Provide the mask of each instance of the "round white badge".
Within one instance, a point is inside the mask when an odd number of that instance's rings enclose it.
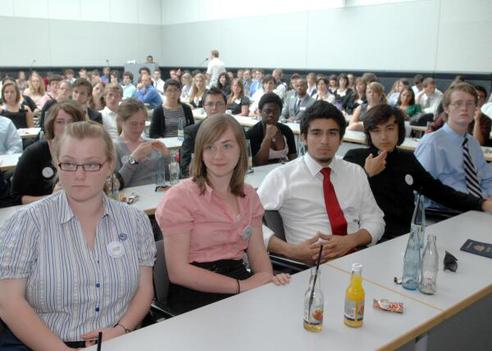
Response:
[[[122,243],[117,241],[111,241],[107,246],[107,251],[110,257],[114,258],[118,258],[122,257],[125,253],[125,251],[124,247]]]
[[[408,175],[405,175],[405,181],[409,186],[413,185],[413,178],[410,174],[406,174]]]
[[[50,167],[48,166],[43,168],[41,173],[44,178],[48,179],[53,177],[55,173],[53,169],[53,168]]]

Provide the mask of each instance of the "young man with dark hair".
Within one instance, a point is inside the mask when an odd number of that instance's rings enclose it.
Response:
[[[90,120],[103,124],[102,117],[101,113],[89,107],[88,105],[90,98],[92,95],[92,86],[88,79],[80,78],[75,81],[73,85],[72,96],[72,100],[78,102],[82,109]]]
[[[454,209],[463,211],[472,210],[492,211],[492,200],[484,201],[465,193],[459,192],[443,184],[427,172],[418,161],[413,153],[404,151],[397,148],[405,139],[405,113],[398,108],[384,104],[380,104],[369,110],[364,121],[364,129],[369,147],[349,150],[343,159],[357,164],[365,169],[373,193],[378,205],[383,211],[386,224],[385,231],[381,241],[385,241],[409,232],[412,216],[415,206],[415,191],[429,198]]]
[[[189,167],[194,150],[195,144],[195,139],[199,129],[201,122],[188,126],[184,128],[184,139],[181,148],[181,152],[180,165],[182,177],[185,177],[189,175]],[[203,108],[204,107],[207,117],[225,113],[227,101],[226,97],[220,89],[216,87],[212,87],[205,92]]]
[[[384,231],[383,213],[376,204],[365,173],[360,166],[335,158],[336,151],[342,142],[346,126],[345,118],[335,106],[320,99],[307,109],[301,121],[301,138],[307,146],[307,154],[271,171],[264,180],[257,191],[265,210],[277,210],[283,220],[286,242],[271,233],[264,230],[265,244],[269,251],[309,264],[316,263],[320,245],[323,245],[322,262],[345,255],[358,247],[377,243]]]
[[[134,96],[136,92],[136,88],[134,84],[133,83],[133,79],[134,77],[132,73],[128,71],[125,71],[123,75],[123,82],[122,86],[123,92],[123,100],[128,98],[135,97]]]

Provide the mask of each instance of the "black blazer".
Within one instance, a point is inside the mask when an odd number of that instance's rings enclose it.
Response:
[[[89,107],[88,106],[87,113],[89,119],[98,123],[103,124],[102,118],[102,114],[99,112]]]
[[[184,132],[184,139],[181,147],[180,156],[180,162],[181,174],[183,178],[189,176],[189,167],[191,160],[191,155],[194,153],[195,139],[202,121],[198,122],[198,123],[185,127]]]
[[[166,131],[166,125],[164,111],[162,104],[153,110],[153,113],[149,133],[150,138],[164,138]],[[194,123],[194,119],[191,108],[186,104],[180,103],[183,109],[185,117],[186,126],[193,125]]]

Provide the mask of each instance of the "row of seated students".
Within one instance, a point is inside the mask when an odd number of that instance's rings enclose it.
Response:
[[[258,105],[262,120],[246,134],[234,118],[225,114],[227,99],[220,90],[211,87],[204,96],[204,107],[208,117],[202,122],[188,126],[185,141],[192,145],[191,176],[167,191],[156,211],[156,218],[165,239],[166,263],[170,279],[169,303],[180,313],[268,283],[285,284],[290,280],[287,274],[273,275],[266,250],[312,265],[322,245],[322,262],[409,232],[414,190],[443,205],[463,210],[470,209],[492,211],[492,169],[485,161],[477,141],[467,131],[478,102],[476,88],[466,83],[459,83],[447,90],[442,100],[448,121],[441,129],[424,137],[415,154],[407,154],[396,148],[404,139],[404,113],[399,109],[382,103],[369,109],[363,124],[370,148],[348,152],[344,161],[335,157],[346,128],[346,119],[336,105],[320,100],[307,107],[300,121],[301,138],[307,146],[307,153],[299,158],[293,150],[286,155],[293,160],[269,173],[257,191],[243,183],[247,167],[246,137],[260,141],[255,160],[266,157],[281,138],[288,145],[280,119],[283,101],[274,93],[263,94]],[[152,298],[151,267],[154,261],[155,249],[149,218],[130,206],[109,199],[102,194],[106,178],[118,169],[118,144],[100,123],[88,122],[79,104],[68,100],[56,104],[49,110],[45,125],[48,148],[56,173],[53,194],[19,210],[0,230],[0,317],[8,327],[1,339],[5,346],[22,345],[36,349],[74,348],[92,344],[100,329],[107,340],[135,329],[147,312]],[[123,167],[127,167],[130,180],[132,172],[150,172],[144,162],[151,151],[167,155],[165,146],[141,137],[146,117],[146,107],[137,99],[128,99],[118,105],[117,114],[119,136],[129,149]],[[277,210],[284,221],[285,241],[263,229],[261,225],[264,210]],[[251,269],[247,271],[241,259],[246,251]]]

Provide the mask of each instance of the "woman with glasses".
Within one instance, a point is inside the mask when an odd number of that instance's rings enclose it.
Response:
[[[153,110],[152,120],[150,125],[149,136],[152,138],[157,138],[176,137],[178,131],[180,119],[183,123],[182,127],[194,124],[194,118],[190,107],[186,104],[180,102],[181,88],[179,81],[172,79],[168,79],[165,83],[164,88],[165,102]]]
[[[76,102],[67,100],[56,104],[49,110],[49,114],[44,125],[45,129],[44,140],[38,141],[26,148],[18,161],[13,178],[13,192],[21,196],[22,203],[25,204],[38,200],[52,193],[54,190],[58,180],[56,163],[57,165],[57,161],[54,152],[59,138],[63,132],[67,124],[85,120],[85,115]]]
[[[8,327],[0,339],[0,350],[73,350],[95,344],[99,331],[106,340],[128,333],[137,327],[148,311],[153,297],[152,268],[154,262],[155,246],[149,221],[144,213],[134,208],[107,198],[103,190],[106,178],[113,173],[115,158],[111,138],[101,125],[94,122],[77,122],[67,126],[54,150],[62,190],[30,206],[22,208],[5,224],[0,233],[0,317]]]
[[[169,288],[168,305],[177,313],[182,313],[271,282],[279,283],[287,283],[289,279],[287,275],[273,276],[272,269],[263,241],[262,228],[263,209],[255,190],[243,182],[247,167],[246,141],[242,127],[231,115],[219,114],[203,121],[196,137],[195,156],[192,162],[192,177],[184,180],[167,191],[156,212],[156,218],[163,233],[167,269],[171,283]],[[247,270],[243,261],[244,254],[247,256],[251,271]]]

